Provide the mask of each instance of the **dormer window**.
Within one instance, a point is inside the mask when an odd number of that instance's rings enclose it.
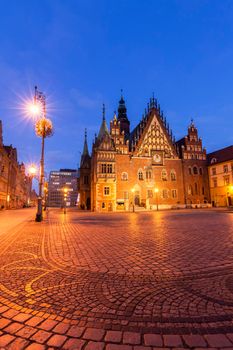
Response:
[[[210,162],[212,164],[216,163],[217,161],[217,159],[216,158],[212,158]]]

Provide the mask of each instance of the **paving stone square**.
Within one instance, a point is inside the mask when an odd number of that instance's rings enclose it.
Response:
[[[215,210],[190,210],[129,213],[117,213],[101,214],[68,210],[65,216],[61,210],[50,210],[42,223],[37,223],[27,216],[24,221],[15,227],[11,224],[10,229],[0,233],[1,243],[0,262],[0,349],[34,349],[126,350],[183,349],[229,349],[233,347],[233,213]],[[4,219],[3,213],[0,222]]]

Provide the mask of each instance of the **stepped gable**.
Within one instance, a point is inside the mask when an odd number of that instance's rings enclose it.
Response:
[[[150,100],[150,101],[140,122],[134,129],[130,135],[130,147],[131,151],[136,155],[141,156],[150,156],[152,151],[159,151],[163,152],[165,158],[178,158],[175,145],[175,140],[169,125],[163,115],[163,113],[160,109],[160,106],[154,96]]]

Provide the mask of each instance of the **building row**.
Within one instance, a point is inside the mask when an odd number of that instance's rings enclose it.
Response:
[[[130,210],[136,206],[151,209],[159,208],[164,209],[179,207],[189,207],[222,206],[233,204],[233,146],[208,154],[203,146],[202,141],[198,134],[198,130],[192,120],[185,136],[179,140],[176,140],[166,118],[163,114],[157,101],[153,96],[150,100],[146,110],[136,127],[131,130],[124,99],[121,95],[117,113],[110,122],[110,129],[107,125],[104,105],[101,127],[92,145],[92,151],[90,156],[88,149],[86,131],[83,151],[80,164],[78,187],[80,207],[97,211],[104,211]]]
[[[2,122],[0,119],[0,209],[15,209],[25,207],[30,205],[32,181],[31,177],[27,176],[25,166],[23,163],[18,162],[17,154],[17,150],[11,145],[4,145],[3,138]]]

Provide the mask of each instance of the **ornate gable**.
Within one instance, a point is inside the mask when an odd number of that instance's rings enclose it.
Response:
[[[139,134],[136,130],[136,138],[132,138],[136,140],[134,147],[134,153],[139,156],[153,156],[154,151],[158,151],[162,154],[164,158],[177,158],[177,154],[173,142],[172,138],[172,134],[169,129],[163,121],[160,116],[154,107],[150,112],[149,116],[146,118],[146,122],[145,126],[141,132],[141,122],[135,130],[139,129]]]

